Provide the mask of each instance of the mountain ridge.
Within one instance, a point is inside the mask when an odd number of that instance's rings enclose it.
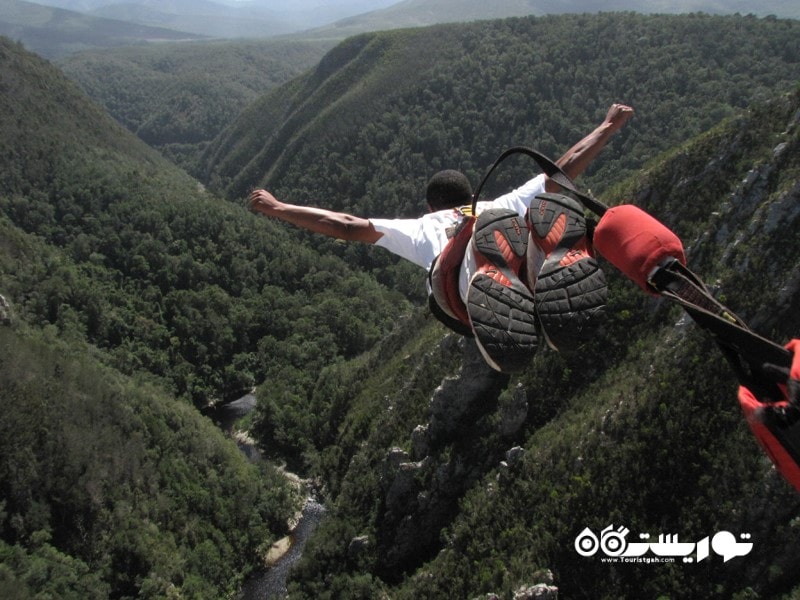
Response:
[[[489,3],[477,0],[403,0],[389,7],[354,16],[320,27],[296,34],[317,37],[333,37],[339,39],[367,31],[374,31],[398,28],[428,26],[433,24],[487,20],[502,18],[577,13],[618,12],[636,12],[648,14],[680,14],[701,12],[711,14],[755,14],[762,17],[774,15],[780,18],[800,18],[800,8],[784,0],[755,4],[745,1],[661,0],[644,4],[625,0],[505,0]]]
[[[657,151],[684,136],[698,133],[735,106],[744,107],[744,94],[759,94],[761,74],[754,73],[753,86],[737,85],[723,92],[750,58],[746,43],[732,44],[730,33],[747,36],[790,88],[796,57],[778,38],[790,34],[797,22],[760,20],[746,17],[607,15],[533,17],[366,34],[348,39],[330,52],[315,70],[257,100],[207,148],[200,177],[214,188],[234,197],[243,195],[248,187],[267,184],[292,196],[292,183],[309,177],[291,168],[293,152],[301,152],[308,169],[329,174],[318,178],[323,189],[314,194],[339,207],[365,214],[408,215],[419,209],[412,203],[433,168],[461,168],[475,182],[503,148],[522,143],[555,157],[593,125],[614,100],[633,105],[648,139],[632,139],[626,130],[613,141],[640,166]],[[338,167],[325,155],[352,156],[347,162],[359,166],[370,160],[368,187],[383,197],[371,199],[363,187],[343,193],[324,181],[338,179]],[[383,157],[358,155],[360,146],[376,144]],[[670,79],[662,91],[670,99],[641,93]],[[424,130],[425,140],[402,134]],[[595,169],[611,158],[608,152],[599,157]],[[622,62],[615,56],[628,54],[633,46],[636,50]],[[668,58],[671,52],[681,54],[680,62]],[[687,128],[694,119],[702,120],[691,131]],[[593,44],[597,51],[590,55],[584,50]],[[663,124],[685,115],[668,128]],[[559,141],[548,128],[559,131]],[[704,86],[720,88],[701,92]]]

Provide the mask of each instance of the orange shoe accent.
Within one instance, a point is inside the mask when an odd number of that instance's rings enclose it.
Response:
[[[568,266],[585,258],[588,256],[583,250],[573,249],[566,253],[562,259],[558,263],[560,266],[564,267]]]
[[[490,270],[485,273],[490,276],[493,280],[506,287],[512,287],[512,283],[510,279],[504,275],[501,271],[497,270]]]
[[[560,266],[565,267],[579,261],[580,260],[591,257],[591,253],[586,249],[587,243],[584,237],[578,244],[567,252],[558,263]]]
[[[495,242],[503,257],[506,263],[515,273],[519,273],[525,256],[518,256],[503,233],[499,231],[494,231],[493,234]]]
[[[532,231],[532,235],[536,238],[535,240],[539,247],[547,254],[553,252],[562,238],[567,227],[567,215],[562,213],[556,219],[553,223],[546,237],[542,239],[537,236]]]

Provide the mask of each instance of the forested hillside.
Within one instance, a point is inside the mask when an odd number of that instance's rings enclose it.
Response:
[[[0,596],[11,598],[71,597],[218,598],[234,593],[243,575],[258,565],[270,543],[282,535],[298,504],[287,484],[270,466],[255,467],[197,410],[270,379],[279,391],[287,379],[286,395],[304,395],[320,370],[371,346],[391,324],[391,310],[403,310],[404,300],[353,270],[334,255],[324,257],[236,205],[215,198],[94,105],[51,64],[0,37],[0,297],[0,397],[2,436],[0,452]]]
[[[197,184],[177,171],[88,102],[55,68],[6,40],[0,38],[0,118],[2,169],[0,180],[0,404],[0,593],[3,598],[161,598],[176,594],[186,597],[216,599],[235,591],[246,573],[257,567],[266,545],[282,535],[298,501],[283,478],[272,469],[248,465],[235,445],[189,403],[168,393],[176,387],[144,371],[142,355],[160,351],[152,337],[136,339],[135,331],[152,333],[161,326],[147,315],[164,309],[139,296],[144,288],[134,282],[136,277],[104,263],[111,250],[120,258],[139,244],[129,210],[163,202],[170,189],[197,191]],[[109,238],[111,220],[127,233]],[[106,366],[117,362],[130,377]]]
[[[357,322],[349,322],[346,316],[357,301],[376,307],[403,303],[332,255],[322,257],[308,246],[294,244],[284,230],[264,223],[240,206],[214,198],[198,183],[143,144],[95,106],[50,65],[6,42],[2,48],[8,90],[0,98],[4,168],[0,177],[0,210],[9,222],[60,250],[63,260],[49,260],[36,254],[11,267],[4,289],[25,319],[38,324],[50,324],[103,348],[113,365],[129,374],[144,370],[161,378],[170,389],[202,406],[264,380],[268,371],[283,372],[287,366],[316,369],[339,356],[353,356],[373,343],[391,317],[387,310],[366,314]],[[304,335],[302,322],[315,333]]]
[[[103,366],[75,340],[64,341],[53,328],[41,331],[17,323],[0,327],[0,597],[7,599],[72,598],[86,600],[129,597],[164,598],[171,595],[212,600],[234,593],[247,573],[258,568],[269,544],[283,536],[300,499],[272,467],[248,465],[238,448],[190,405],[177,401],[163,390],[140,379],[128,379]],[[4,222],[1,226],[3,253],[0,262],[5,280],[9,253],[18,261],[28,252],[43,251],[34,239],[20,243]]]
[[[612,102],[620,101],[635,106],[637,126],[624,131],[614,142],[614,150],[601,157],[586,179],[589,186],[633,173],[664,150],[716,124],[722,118],[777,89],[790,89],[796,81],[800,62],[800,22],[748,17],[676,16],[645,16],[628,13],[516,19],[368,34],[348,39],[330,52],[314,71],[267,95],[250,107],[207,151],[205,180],[215,189],[224,190],[231,197],[241,197],[250,186],[264,183],[292,199],[316,201],[372,215],[416,214],[420,209],[420,192],[432,171],[441,167],[462,168],[475,182],[499,153],[510,145],[528,145],[556,157],[598,122]],[[521,178],[519,169],[500,182],[504,186]]]
[[[316,64],[333,43],[329,42],[297,42],[285,41],[220,41],[131,47],[74,53],[59,62],[61,68],[94,100],[102,106],[118,121],[164,155],[191,173],[197,171],[198,158],[210,142],[241,113],[244,108],[269,90],[292,79]]]
[[[416,170],[372,171],[381,187],[396,179],[424,181],[420,166],[430,160],[463,162],[462,151],[477,157],[464,164],[475,178],[499,146],[514,142],[536,143],[554,152],[594,120],[610,100],[623,100],[637,105],[649,136],[623,155],[640,166],[646,157],[700,131],[752,98],[797,76],[797,22],[738,17],[628,15],[580,15],[518,19],[354,37],[332,53],[295,99],[291,86],[253,105],[247,114],[206,159],[204,169],[198,165],[199,156],[213,138],[259,95],[316,64],[333,42],[280,41],[191,43],[82,53],[61,60],[62,69],[118,120],[195,176],[231,178],[241,162],[253,159],[265,138],[319,146],[322,174],[337,180],[336,167],[325,165],[339,155],[362,162],[374,162],[386,155]],[[316,140],[316,134],[338,128],[335,115],[349,113],[349,129],[359,128],[362,139]],[[298,142],[290,130],[295,106],[317,117],[315,126]],[[423,131],[427,141],[386,134],[400,128],[406,132]],[[292,146],[272,149],[266,163],[283,151],[292,152]],[[240,144],[242,151],[226,158],[227,147]],[[367,156],[352,155],[361,145],[371,151]],[[423,155],[424,162],[404,156],[404,152]],[[403,194],[420,189],[404,187]],[[264,171],[264,161],[253,164]]]

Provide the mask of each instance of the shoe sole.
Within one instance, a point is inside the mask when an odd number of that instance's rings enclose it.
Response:
[[[470,283],[467,305],[477,346],[486,361],[493,369],[506,373],[518,372],[528,366],[539,345],[539,329],[535,314],[536,308],[531,293],[521,293],[516,289],[499,282],[488,273],[476,273]]]
[[[476,223],[472,241],[474,248],[494,265],[503,270],[513,270],[512,264],[525,259],[528,242],[527,229],[522,219],[515,212],[505,209],[489,209],[481,214]]]
[[[527,366],[538,348],[539,340],[539,328],[533,294],[518,275],[525,265],[528,243],[528,231],[522,219],[513,211],[505,209],[490,209],[482,213],[477,220],[472,242],[480,268],[470,282],[467,301],[467,309],[471,320],[476,342],[486,362],[496,370],[507,373],[516,372]]]
[[[607,303],[607,288],[604,274],[594,258],[588,257],[551,273],[544,279],[538,280],[536,288],[536,300],[537,310],[546,342],[553,348],[562,352],[574,351],[596,333]]]
[[[586,249],[586,226],[582,206],[576,200],[557,194],[544,193],[536,196],[539,203],[537,207],[531,207],[527,216],[527,220],[533,244],[529,244],[529,259],[540,268],[536,272],[540,278],[571,263],[570,255],[577,249]]]
[[[605,277],[595,258],[589,254],[585,220],[580,202],[558,194],[540,194],[537,198],[540,202],[537,208],[529,210],[528,219],[532,240],[529,245],[528,258],[529,262],[540,265],[534,289],[538,313],[546,341],[553,348],[560,351],[573,350],[595,332],[607,299],[607,290]]]

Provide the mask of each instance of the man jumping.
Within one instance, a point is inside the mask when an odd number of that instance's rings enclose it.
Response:
[[[464,174],[454,170],[436,172],[426,188],[426,199],[430,212],[416,219],[365,218],[319,208],[282,202],[265,189],[254,190],[249,197],[251,210],[330,237],[378,245],[426,269],[434,314],[457,331],[473,336],[488,365],[501,372],[515,372],[527,366],[543,337],[552,348],[565,350],[586,337],[606,301],[605,278],[592,252],[581,203],[559,192],[559,185],[541,173],[515,190],[492,201],[479,201],[472,216],[472,187]],[[571,180],[582,173],[610,139],[633,116],[633,109],[623,104],[612,104],[601,124],[574,145],[556,163]]]

